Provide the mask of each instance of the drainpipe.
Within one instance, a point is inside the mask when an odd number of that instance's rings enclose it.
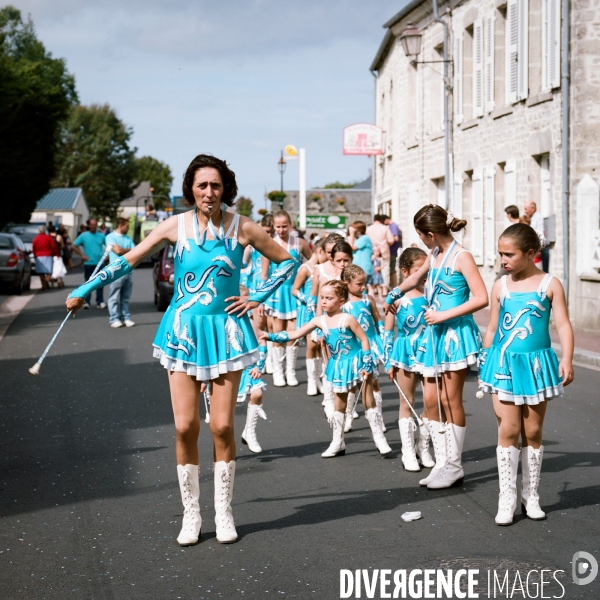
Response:
[[[372,200],[371,205],[372,219],[377,212],[375,196],[375,187],[376,165],[377,156],[373,154],[372,159],[371,186]],[[378,75],[372,70],[370,71],[374,78],[374,118],[373,120],[376,124],[377,114],[377,81]]]
[[[562,102],[562,137],[561,141],[562,157],[562,223],[563,245],[563,264],[565,295],[568,304],[569,300],[569,202],[570,197],[569,174],[569,162],[570,154],[569,150],[570,116],[570,12],[570,4],[569,0],[564,0],[562,18],[563,22],[562,43],[562,82],[561,86]]]
[[[445,177],[444,181],[445,189],[445,209],[449,210],[450,188],[450,156],[449,152],[450,136],[449,110],[448,106],[449,94],[451,88],[448,73],[448,39],[449,35],[447,23],[439,17],[437,0],[432,0],[434,21],[441,23],[444,29],[443,52],[443,74],[445,89],[444,116],[444,141]],[[569,3],[565,0],[564,4]]]

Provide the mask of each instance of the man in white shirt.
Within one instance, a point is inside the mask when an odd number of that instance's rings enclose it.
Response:
[[[545,240],[544,220],[542,215],[537,209],[536,203],[531,200],[527,200],[524,206],[524,212],[530,219],[530,226]],[[543,247],[541,252],[542,264],[542,269],[544,272],[548,272],[549,262],[549,249],[547,245]]]

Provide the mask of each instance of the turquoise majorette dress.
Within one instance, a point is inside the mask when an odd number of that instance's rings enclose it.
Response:
[[[298,301],[298,309],[296,320],[296,329],[300,329],[304,325],[310,321],[313,315],[308,309],[307,305]],[[313,280],[314,268],[310,265],[305,263],[304,267],[308,269],[309,273],[309,277],[305,281],[300,290],[307,299],[311,294]]]
[[[287,243],[286,249],[296,263],[296,267],[290,276],[267,301],[266,304],[270,309],[271,316],[281,319],[289,320],[297,318],[298,301],[292,293],[293,285],[298,269],[301,264],[300,245],[298,236],[290,236]],[[281,245],[283,245],[279,236],[275,236],[275,241]],[[273,262],[270,265],[270,272],[273,268]]]
[[[465,315],[427,328],[415,356],[416,370],[427,377],[432,377],[437,373],[460,370],[476,365],[478,356],[482,343],[481,335],[472,315]],[[461,248],[453,256],[452,266],[445,267],[446,259],[451,256],[456,242],[453,243],[439,268],[431,268],[428,275],[426,294],[428,301],[428,308],[443,311],[454,308],[467,302],[470,296],[470,289],[462,273],[455,270],[456,260],[459,254],[468,250]],[[431,264],[434,264],[440,249],[436,248],[432,254]]]
[[[400,305],[397,311],[398,336],[394,343],[390,359],[390,363],[394,366],[410,372],[419,372],[419,366],[416,362],[416,354],[421,345],[424,336],[427,332],[427,324],[424,319],[425,312],[428,304],[426,297],[424,296],[410,298],[403,296],[400,301]]]
[[[491,346],[487,351],[483,348],[479,378],[484,390],[498,395],[498,399],[520,405],[536,405],[546,400],[563,394],[558,360],[551,344],[549,325],[551,303],[547,296],[547,291],[553,276],[546,274],[536,292],[512,292],[507,289],[507,275],[502,277],[502,289],[500,297],[500,310],[498,328]]]
[[[209,220],[209,229],[214,239],[207,239],[207,230],[200,236],[194,211],[194,238],[186,238],[184,214],[178,215],[178,238],[174,252],[174,295],[160,324],[153,343],[155,357],[170,371],[184,372],[202,381],[209,381],[224,373],[241,370],[257,362],[259,358],[257,341],[247,314],[241,317],[227,315],[225,298],[239,295],[240,269],[244,249],[237,239],[239,215],[235,215],[227,232],[223,231],[222,223],[218,233]]]
[[[348,316],[345,312],[340,319],[338,326],[332,329],[328,328],[325,315],[321,315],[319,327],[330,354],[325,372],[325,377],[331,384],[334,392],[344,393],[356,387],[362,380],[360,369],[362,362],[362,347],[361,343],[352,331],[345,326]]]
[[[250,261],[250,274],[248,280],[248,289],[251,294],[257,290],[258,286],[261,281],[262,277],[262,255],[259,251],[252,247],[252,251]]]
[[[254,379],[251,377],[250,372],[254,367],[256,365],[251,365],[243,370],[238,390],[238,396],[250,394],[253,390],[258,389],[266,390],[267,386],[266,382],[261,377]],[[260,360],[266,360],[266,355],[260,355]],[[259,354],[260,352],[260,346],[259,348]]]
[[[371,312],[371,305],[370,300],[367,294],[363,294],[362,300],[354,302],[347,301],[342,307],[343,311],[354,316],[363,330],[366,334],[372,350],[375,363],[379,362],[384,363],[384,350],[383,341],[380,336]]]

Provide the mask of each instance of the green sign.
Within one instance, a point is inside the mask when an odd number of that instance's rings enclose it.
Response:
[[[306,215],[306,227],[315,229],[319,228],[330,229],[344,229],[346,225],[346,217],[338,215]]]

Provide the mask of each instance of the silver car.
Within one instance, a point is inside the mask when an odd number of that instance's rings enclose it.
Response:
[[[25,290],[29,290],[31,285],[31,263],[27,249],[23,241],[17,235],[6,233],[0,233],[0,284],[4,287],[10,287],[13,293],[20,294]]]

